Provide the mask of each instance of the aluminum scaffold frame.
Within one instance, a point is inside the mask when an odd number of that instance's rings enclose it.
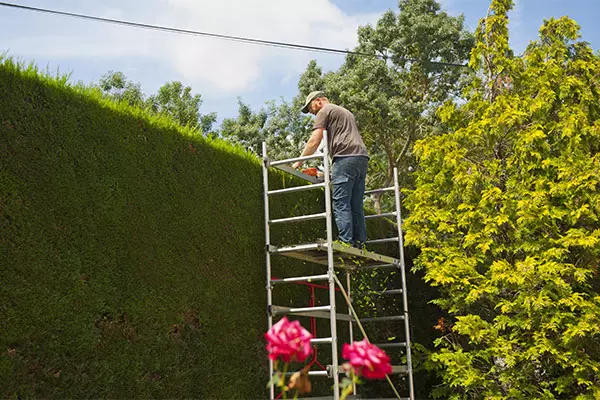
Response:
[[[406,374],[408,382],[409,398],[401,398],[392,384],[397,399],[414,400],[414,389],[407,293],[406,273],[404,259],[400,194],[397,171],[394,167],[394,186],[365,192],[365,196],[378,193],[394,191],[395,197],[395,212],[365,216],[366,219],[386,217],[396,217],[398,236],[394,238],[389,238],[370,240],[367,244],[397,242],[399,247],[399,259],[347,246],[333,241],[333,230],[331,196],[330,163],[327,143],[327,131],[323,133],[325,145],[321,154],[274,161],[269,159],[265,141],[262,146],[263,154],[263,168],[266,274],[268,329],[272,327],[274,317],[287,314],[330,319],[330,337],[311,339],[311,345],[331,344],[331,362],[326,371],[308,371],[311,376],[325,376],[333,379],[333,397],[326,398],[340,400],[340,366],[338,360],[338,347],[337,320],[349,321],[350,342],[353,335],[353,323],[357,323],[362,333],[366,337],[361,322],[403,320],[404,328],[405,342],[376,344],[380,347],[405,347],[406,365],[393,365],[393,373]],[[382,294],[390,295],[401,294],[403,305],[402,315],[370,318],[358,318],[353,309],[350,292],[350,275],[353,270],[360,269],[394,267],[400,270],[402,288],[387,290]],[[271,219],[269,209],[269,197],[273,195],[292,193],[321,188],[325,191],[325,212],[308,215],[275,219]],[[287,283],[327,281],[330,305],[295,308],[273,305],[273,289],[275,285]],[[326,240],[321,239],[314,243],[285,246],[276,246],[271,243],[270,227],[275,224],[290,223],[318,219],[326,219]],[[276,279],[272,278],[271,258],[274,253],[327,266],[327,274]],[[269,180],[268,173],[270,166],[312,183],[307,185],[269,191]],[[322,160],[324,175],[322,179],[304,174],[290,167],[295,161]],[[336,284],[343,293],[347,301],[349,313],[337,313],[336,302]],[[346,280],[347,292],[337,277],[335,271],[336,266],[346,269]],[[273,361],[269,359],[269,377],[274,375]],[[269,390],[269,399],[275,400],[275,391],[272,385]],[[353,261],[357,259],[363,260],[360,268],[353,267]],[[356,386],[353,391],[356,398]],[[392,383],[388,376],[388,382]]]

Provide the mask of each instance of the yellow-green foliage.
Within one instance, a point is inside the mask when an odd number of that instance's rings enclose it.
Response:
[[[547,21],[540,30],[540,39],[529,46],[522,58],[513,58],[508,46],[506,14],[512,4],[511,0],[493,0],[491,17],[483,21],[478,30],[472,65],[481,67],[483,80],[476,80],[464,105],[447,104],[439,114],[451,129],[447,134],[418,142],[416,149],[420,162],[416,189],[409,197],[410,218],[407,223],[407,241],[420,247],[419,265],[425,269],[426,279],[440,288],[442,295],[438,301],[454,318],[438,342],[439,350],[430,357],[447,384],[438,394],[444,398],[495,399],[577,399],[600,398],[600,305],[598,267],[600,256],[600,58],[583,42],[578,42],[578,25],[567,18]]]
[[[165,119],[104,100],[99,93],[67,84],[67,78],[46,76],[5,58],[0,64],[0,360],[0,397],[81,398],[85,397],[142,398],[263,398],[267,379],[263,334],[266,329],[263,196],[260,160],[224,142],[205,140]],[[284,209],[299,214],[318,213],[323,206],[320,195],[308,194],[273,200],[274,216],[284,216]],[[316,226],[290,227],[275,230],[275,240],[289,244],[322,235],[323,224]],[[278,298],[307,305],[306,290],[278,288]],[[275,188],[291,183],[275,173],[270,177]]]

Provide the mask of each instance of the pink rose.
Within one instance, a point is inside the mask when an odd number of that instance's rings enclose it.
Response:
[[[280,321],[273,325],[265,335],[267,342],[266,348],[269,353],[269,359],[276,360],[280,355],[284,362],[297,361],[302,362],[312,354],[313,349],[310,344],[312,338],[312,334],[302,327],[298,321],[294,321],[290,322],[285,316]]]
[[[350,345],[346,343],[343,345],[342,354],[342,358],[349,360],[350,366],[354,369],[354,373],[367,379],[384,379],[386,375],[392,372],[392,368],[389,356],[381,349],[365,340],[355,342]]]

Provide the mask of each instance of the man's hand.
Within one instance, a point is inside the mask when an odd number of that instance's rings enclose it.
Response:
[[[314,154],[322,140],[323,134],[324,129],[320,128],[316,128],[318,129],[314,129],[309,140],[306,144],[304,150],[300,156],[306,156]],[[296,161],[292,166],[295,170],[301,167],[303,163],[302,161]]]

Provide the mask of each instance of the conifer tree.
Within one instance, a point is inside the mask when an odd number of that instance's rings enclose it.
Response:
[[[580,37],[578,24],[566,17],[544,21],[537,41],[531,43],[521,57],[515,57],[509,47],[507,14],[513,5],[512,0],[493,0],[487,17],[482,19],[476,32],[476,43],[470,63],[479,73],[460,105],[449,101],[437,112],[449,129],[444,135],[428,137],[414,145],[419,162],[415,188],[406,199],[410,214],[405,226],[407,242],[421,248],[418,264],[431,284],[440,288],[441,297],[435,301],[448,313],[450,322],[438,328],[444,332],[429,360],[439,370],[445,385],[436,392],[439,397],[458,399],[577,399],[600,398],[600,305],[598,267],[600,248],[600,59]]]

